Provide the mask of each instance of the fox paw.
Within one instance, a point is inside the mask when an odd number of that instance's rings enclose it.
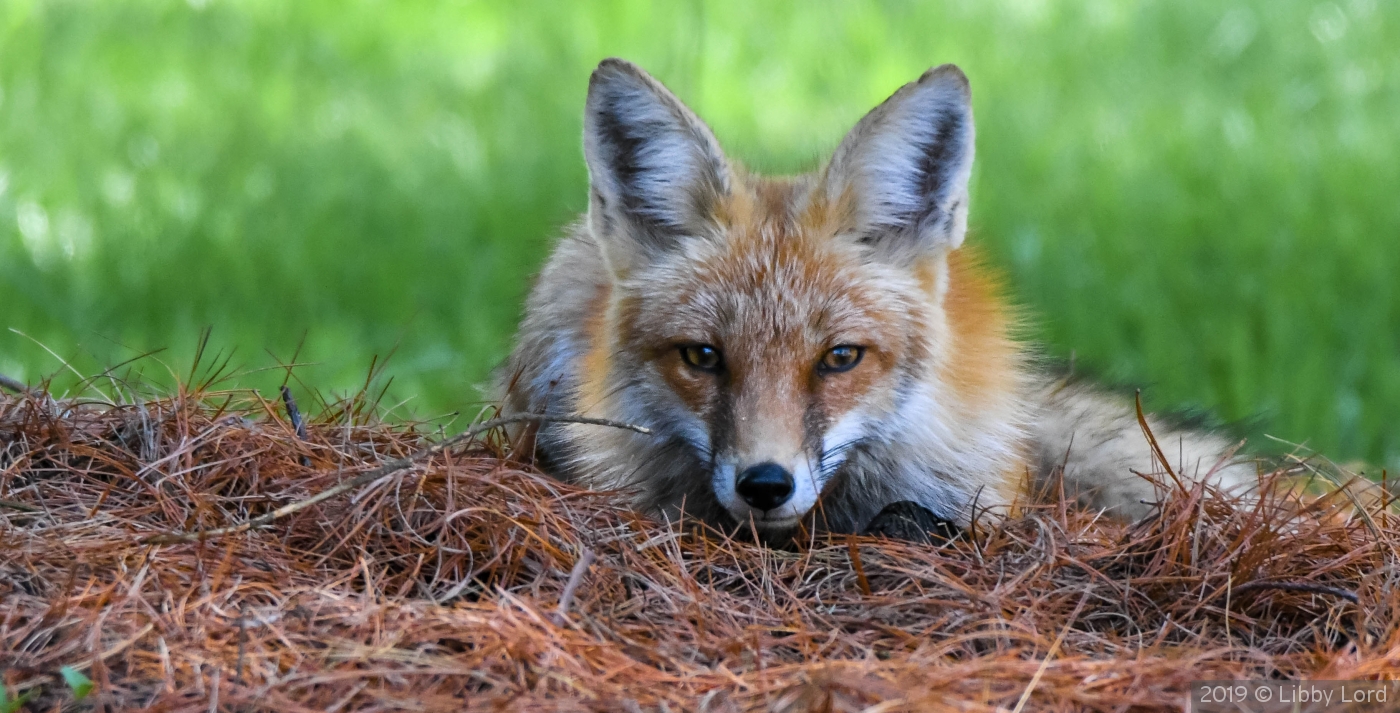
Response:
[[[924,544],[943,544],[959,536],[961,531],[953,522],[939,517],[914,501],[899,501],[886,506],[868,525],[864,534]]]

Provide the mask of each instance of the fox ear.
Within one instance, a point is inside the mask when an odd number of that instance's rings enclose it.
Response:
[[[925,72],[917,81],[907,84],[862,119],[843,140],[823,174],[823,184],[828,200],[848,203],[860,241],[888,257],[899,259],[932,250],[957,248],[962,243],[966,229],[969,179],[974,150],[974,130],[969,82],[962,71],[950,63]]]
[[[729,170],[727,162],[711,130],[664,86],[635,65],[615,58],[603,60],[591,76],[584,120],[584,150],[590,177],[589,224],[614,272],[623,272],[641,259],[676,246],[685,236],[699,233],[716,200],[729,192]]]

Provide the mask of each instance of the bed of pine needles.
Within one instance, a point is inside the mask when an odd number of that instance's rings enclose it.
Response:
[[[1275,487],[1263,500],[1237,501],[1207,490],[1170,488],[1155,516],[1134,524],[1116,523],[1072,507],[1049,506],[940,547],[865,538],[812,538],[790,552],[680,525],[654,522],[616,505],[615,497],[564,486],[509,458],[498,429],[424,453],[447,435],[425,425],[377,422],[361,398],[326,406],[307,423],[257,393],[186,390],[166,399],[56,399],[37,391],[0,397],[0,678],[9,706],[24,696],[26,710],[127,709],[210,711],[520,710],[689,711],[1183,710],[1192,680],[1250,678],[1369,679],[1400,677],[1400,528],[1381,488],[1351,488],[1304,498],[1296,487]],[[1298,478],[1314,466],[1297,459],[1274,478]],[[357,477],[364,482],[316,503],[310,498]],[[207,533],[261,517],[261,525],[230,534]]]

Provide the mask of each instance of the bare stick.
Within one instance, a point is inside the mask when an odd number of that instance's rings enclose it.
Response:
[[[304,421],[296,402],[289,387],[284,385],[279,388],[283,400],[289,420],[298,438],[303,441],[307,440],[307,433]]]
[[[553,422],[597,425],[625,429],[648,435],[653,432],[645,427],[604,419],[575,416],[559,416],[540,414],[522,414],[490,420],[479,424],[458,435],[439,442],[403,458],[392,460],[377,468],[350,479],[305,499],[294,502],[262,515],[232,526],[193,532],[156,535],[143,539],[143,544],[156,545],[203,541],[217,537],[244,532],[270,523],[316,504],[410,467],[419,462],[440,454],[487,431],[506,425],[523,422]]]
[[[566,620],[566,616],[570,606],[584,575],[596,559],[596,554],[590,549],[585,549],[574,565],[565,588],[561,595],[554,619],[556,623],[562,625]]]
[[[17,510],[22,512],[35,513],[42,512],[42,509],[13,501],[0,500],[0,508],[7,508]]]
[[[290,422],[298,439],[304,442],[308,440],[305,422],[289,387],[284,384],[280,388],[280,393]],[[303,454],[299,459],[302,467],[308,467],[312,465],[310,458]]]
[[[27,385],[13,378],[0,374],[0,388],[7,390],[19,395],[27,395],[32,392]]]

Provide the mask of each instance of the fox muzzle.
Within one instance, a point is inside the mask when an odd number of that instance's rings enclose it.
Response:
[[[767,512],[781,506],[791,498],[795,488],[795,482],[792,474],[782,466],[770,461],[750,467],[743,471],[736,480],[735,491],[750,507]]]

